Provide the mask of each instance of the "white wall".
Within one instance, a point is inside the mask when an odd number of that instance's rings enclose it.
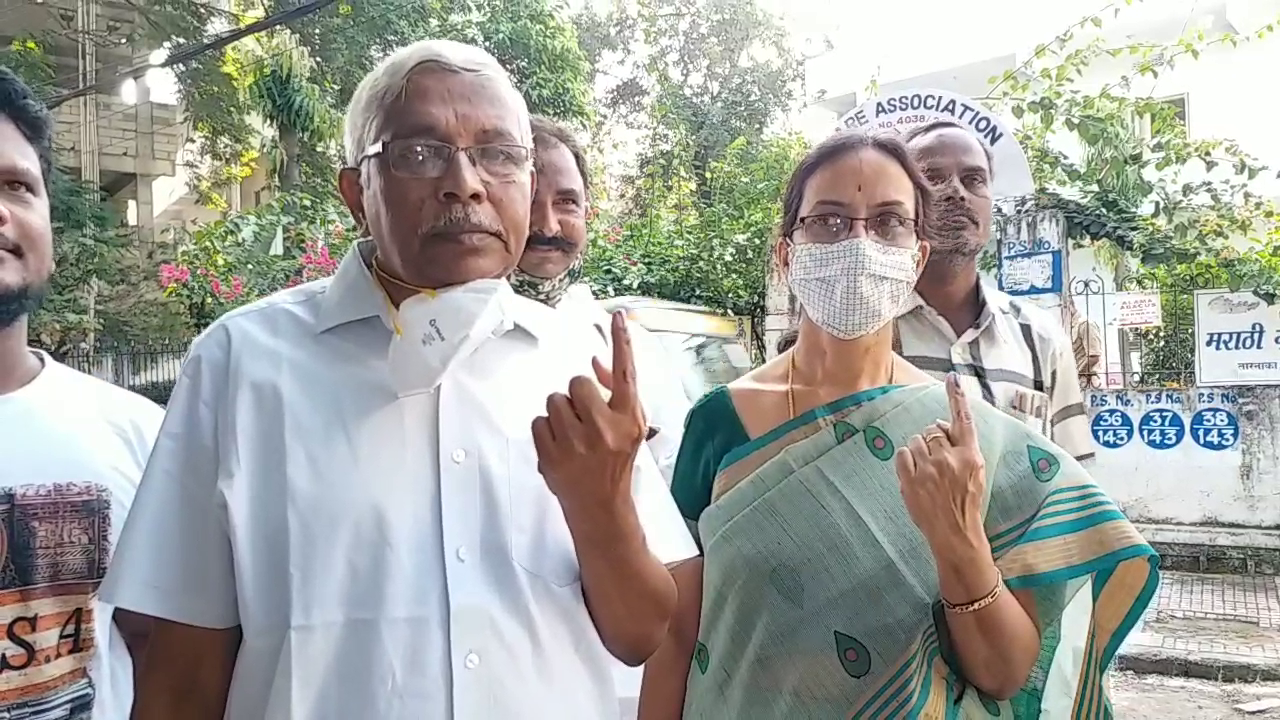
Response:
[[[1090,470],[1099,484],[1113,497],[1132,522],[1158,524],[1237,526],[1256,528],[1280,528],[1280,433],[1280,389],[1259,387],[1148,391],[1098,391],[1087,393],[1086,404],[1095,433],[1097,456]],[[1213,441],[1215,427],[1196,427],[1196,412],[1223,410],[1234,420],[1237,438],[1227,449],[1208,449],[1197,442],[1197,438]],[[1180,440],[1167,449],[1161,442],[1171,434],[1163,429],[1145,432],[1152,443],[1143,440],[1144,417],[1153,410],[1146,423],[1170,421]],[[1222,444],[1231,438],[1219,431],[1217,438]],[[1130,432],[1116,433],[1118,421]],[[1114,448],[1104,446],[1126,440],[1122,446]],[[1121,414],[1128,422],[1114,420]]]

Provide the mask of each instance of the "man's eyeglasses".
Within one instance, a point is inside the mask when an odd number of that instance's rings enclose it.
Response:
[[[851,217],[833,213],[825,213],[801,217],[788,235],[796,241],[806,243],[833,243],[850,238],[853,233],[855,222],[861,222],[865,224],[867,234],[873,239],[883,244],[904,247],[913,245],[916,239],[915,220],[892,213],[886,213],[870,218]]]
[[[444,143],[410,138],[377,141],[367,149],[361,160],[380,155],[385,157],[392,172],[405,177],[433,179],[443,176],[447,171],[456,153],[463,152],[480,174],[491,180],[507,180],[529,171],[533,153],[531,148],[515,144],[492,144],[469,147],[459,147]]]

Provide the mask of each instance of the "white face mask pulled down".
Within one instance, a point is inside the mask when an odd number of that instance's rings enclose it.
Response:
[[[849,340],[873,333],[895,319],[907,301],[917,282],[918,247],[890,247],[865,238],[851,238],[833,243],[801,243],[790,246],[788,278],[790,287],[809,319],[836,338]]]
[[[388,361],[394,387],[401,398],[433,391],[439,386],[450,369],[472,354],[484,340],[499,334],[509,328],[506,298],[515,296],[506,280],[485,279],[470,282],[431,293],[422,292],[404,301],[392,315],[394,336],[389,347]]]

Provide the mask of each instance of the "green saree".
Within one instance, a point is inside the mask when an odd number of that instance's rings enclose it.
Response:
[[[935,603],[939,597],[934,562],[925,541],[906,513],[892,459],[896,448],[950,411],[942,384],[903,387],[858,404],[841,400],[740,448],[725,459],[717,476],[712,501],[698,523],[704,546],[704,583],[700,630],[686,691],[685,720],[959,718],[1111,718],[1105,673],[1122,640],[1131,631],[1158,586],[1157,554],[1073,459],[1019,422],[982,403],[973,403],[973,414],[987,469],[986,530],[1008,588],[1033,590],[1043,647],[1028,683],[1011,701],[995,701],[966,684]]]

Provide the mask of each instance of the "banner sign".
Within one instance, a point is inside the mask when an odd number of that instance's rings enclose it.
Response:
[[[1268,305],[1250,292],[1232,292],[1225,290],[1199,290],[1195,294],[1196,378],[1199,386],[1244,385],[1280,385],[1280,305]]]
[[[893,96],[873,98],[840,118],[840,129],[858,128],[870,132],[895,132],[905,134],[915,128],[939,121],[949,121],[966,128],[991,151],[993,164],[992,193],[998,199],[1028,195],[1035,190],[1028,162],[1011,129],[997,116],[974,100],[948,91],[928,89],[904,91]]]

